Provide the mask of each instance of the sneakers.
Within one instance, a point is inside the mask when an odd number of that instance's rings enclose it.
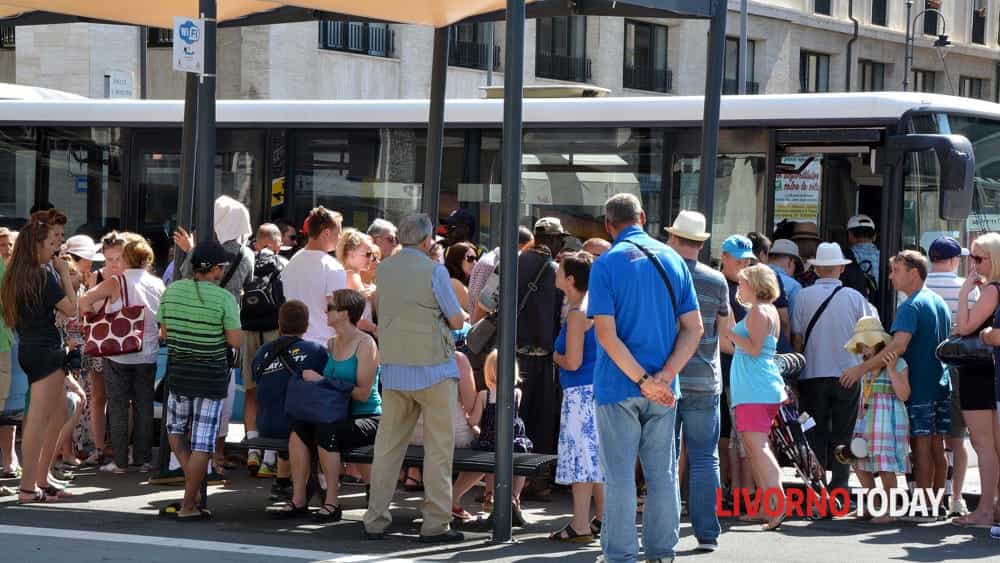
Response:
[[[184,483],[184,474],[181,468],[170,470],[164,470],[161,468],[160,474],[147,480],[150,484],[159,485],[167,485],[180,484]]]
[[[126,474],[127,470],[118,466],[113,460],[99,467],[100,472],[116,474],[117,475]]]
[[[952,497],[950,503],[948,512],[949,516],[964,516],[970,513],[964,499],[959,497]]]
[[[276,476],[276,468],[270,464],[264,463],[259,465],[259,467],[256,471],[256,477],[261,478],[268,479],[272,478]]]
[[[719,548],[719,544],[717,540],[704,540],[698,539],[698,545],[696,550],[702,552],[714,552]]]
[[[261,466],[260,451],[251,449],[248,453],[246,465],[249,472],[251,476],[257,476],[258,472]]]
[[[139,469],[140,473],[148,473],[152,471],[153,470],[153,466],[151,463],[147,462],[141,465]]]

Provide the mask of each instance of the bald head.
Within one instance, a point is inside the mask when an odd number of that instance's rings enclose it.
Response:
[[[611,248],[611,244],[607,240],[600,238],[592,238],[583,243],[582,250],[587,252],[596,258],[606,252]]]
[[[255,243],[255,250],[259,252],[263,249],[266,248],[276,254],[280,253],[282,238],[281,230],[275,224],[269,223],[264,223],[257,229]]]

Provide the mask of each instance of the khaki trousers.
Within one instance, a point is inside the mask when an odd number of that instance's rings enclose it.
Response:
[[[453,416],[457,401],[457,379],[448,378],[426,389],[412,391],[384,390],[382,394],[382,415],[374,446],[374,462],[372,468],[370,498],[368,509],[364,516],[364,526],[368,533],[381,533],[392,523],[390,504],[394,495],[403,459],[419,415],[423,414],[424,455],[423,476],[425,498],[422,508],[423,521],[420,533],[426,536],[442,534],[450,530],[452,499],[452,470],[454,447]]]

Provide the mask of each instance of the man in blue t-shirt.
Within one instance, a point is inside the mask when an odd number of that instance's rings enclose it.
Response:
[[[703,329],[694,286],[688,268],[676,252],[646,234],[642,228],[646,218],[638,198],[631,194],[616,194],[605,203],[605,228],[614,240],[613,247],[595,262],[590,275],[588,316],[594,319],[599,348],[594,373],[594,386],[601,461],[606,477],[606,503],[602,534],[602,548],[607,562],[634,561],[639,551],[635,525],[636,499],[634,468],[638,456],[642,461],[646,483],[651,483],[644,510],[643,543],[647,560],[673,559],[679,535],[679,496],[674,439],[677,400],[680,394],[677,375],[696,351]]]
[[[279,338],[263,345],[257,351],[252,362],[252,376],[256,384],[258,405],[257,424],[259,435],[265,438],[289,439],[292,421],[285,414],[285,402],[288,383],[292,375],[279,356],[284,349],[300,370],[310,369],[322,373],[328,359],[328,352],[323,346],[302,339],[309,325],[309,309],[302,301],[292,300],[285,303],[279,308]],[[272,488],[272,499],[279,500],[290,498],[292,492],[291,467],[287,458],[279,456],[277,467],[277,478]]]
[[[928,272],[927,259],[918,252],[907,250],[899,253],[891,262],[890,280],[894,289],[909,296],[896,312],[896,317],[890,331],[894,338],[883,352],[859,366],[847,370],[841,377],[842,385],[852,385],[868,371],[882,369],[889,354],[902,356],[909,367],[910,396],[907,402],[910,426],[911,444],[915,459],[915,471],[917,487],[925,489],[943,489],[946,480],[947,464],[944,449],[944,440],[951,430],[950,383],[948,372],[936,357],[936,347],[949,336],[951,325],[950,309],[940,296],[924,287]]]

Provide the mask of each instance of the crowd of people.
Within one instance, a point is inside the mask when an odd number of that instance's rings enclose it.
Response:
[[[152,470],[157,359],[161,345],[167,350],[165,420],[172,457],[154,479],[184,482],[183,498],[160,511],[166,518],[203,519],[212,515],[200,503],[201,484],[234,469],[223,453],[240,370],[245,393],[243,420],[247,437],[287,440],[287,453],[249,449],[246,464],[253,476],[273,479],[272,498],[285,502],[276,517],[340,521],[339,484],[352,480],[366,485],[365,538],[379,540],[393,520],[389,508],[398,485],[425,492],[420,540],[431,543],[463,540],[453,523],[474,518],[463,498],[484,479],[481,507],[490,513],[498,501],[511,503],[514,525],[523,525],[522,499],[546,497],[556,485],[570,488],[573,516],[549,539],[580,544],[600,539],[606,561],[634,561],[640,552],[635,519],[641,513],[645,558],[664,561],[674,557],[683,505],[702,551],[719,548],[718,490],[781,490],[781,471],[768,437],[781,403],[795,399],[816,427],[805,433],[833,488],[846,488],[853,469],[864,488],[893,488],[904,473],[921,489],[951,489],[947,509],[958,526],[988,526],[999,519],[1000,435],[996,375],[944,367],[934,352],[951,335],[978,335],[987,346],[1000,346],[1000,234],[981,235],[967,251],[954,238],[940,237],[923,253],[908,249],[891,258],[885,277],[870,217],[851,217],[848,246],[820,240],[813,223],[780,224],[773,240],[758,232],[724,239],[718,267],[699,261],[710,235],[703,215],[682,210],[660,238],[646,232],[641,201],[628,193],[607,200],[604,220],[609,239],[574,239],[557,217],[543,217],[519,231],[514,451],[557,455],[553,477],[515,480],[510,499],[496,499],[491,475],[453,472],[454,448],[496,449],[498,357],[495,338],[479,339],[499,309],[500,250],[479,248],[476,216],[461,208],[444,218],[440,236],[428,215],[408,214],[397,225],[378,218],[365,230],[343,229],[341,213],[321,207],[309,211],[296,246],[294,228],[268,223],[253,229],[247,207],[225,195],[215,202],[213,239],[198,240],[180,227],[173,240],[185,256],[160,278],[152,274],[153,250],[140,234],[112,232],[96,242],[82,234],[63,239],[67,216],[55,209],[36,212],[18,234],[0,229],[0,376],[0,391],[9,392],[12,360],[24,371],[30,387],[21,429],[21,456],[14,454],[15,425],[0,425],[3,476],[19,478],[18,503],[48,503],[69,497],[73,467],[89,463],[110,474]],[[977,454],[984,494],[971,514],[963,498],[966,428]],[[886,331],[872,302],[886,280],[900,297],[892,325]],[[795,385],[789,387],[774,358],[793,350],[807,359]],[[857,438],[867,442],[867,454],[850,464],[834,452]],[[403,456],[414,442],[425,448],[422,470],[402,470]],[[373,445],[374,464],[344,464],[343,452]],[[786,514],[744,516],[767,530],[779,529]],[[310,484],[314,456],[318,462],[320,492]],[[968,278],[957,276],[968,255]],[[318,492],[319,510],[309,507]]]

